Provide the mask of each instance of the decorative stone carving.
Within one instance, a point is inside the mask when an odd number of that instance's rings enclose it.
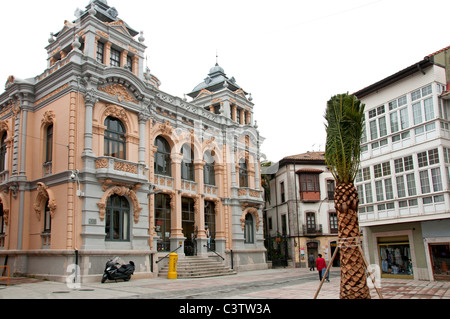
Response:
[[[134,164],[132,164],[121,162],[115,161],[114,164],[114,169],[120,171],[136,174],[138,173],[138,166]]]
[[[46,111],[42,118],[41,122],[42,126],[46,126],[51,124],[53,123],[56,116],[53,110]]]
[[[55,198],[54,197],[53,192],[43,183],[38,183],[37,186],[37,194],[34,205],[34,210],[37,216],[38,220],[40,220],[42,209],[46,202],[49,201],[48,207],[50,210],[51,218],[54,218],[57,206],[57,202]]]
[[[127,112],[122,108],[118,106],[114,105],[108,105],[104,113],[105,117],[112,116],[121,120],[126,123],[128,123],[128,119]]]
[[[123,100],[134,103],[138,104],[137,100],[134,99],[129,92],[123,85],[119,84],[112,84],[107,86],[99,88],[97,89],[117,98],[119,102],[122,102]]]
[[[140,212],[142,211],[142,207],[140,207],[138,198],[137,197],[135,191],[124,186],[113,186],[104,192],[103,196],[101,200],[97,205],[99,208],[99,216],[102,221],[104,221],[106,212],[107,200],[114,194],[127,197],[132,201],[134,213],[134,222],[137,223],[139,222]]]
[[[245,209],[240,219],[242,229],[243,231],[245,227],[246,215],[250,213],[251,214],[252,214],[255,220],[255,222],[256,230],[259,231],[261,221],[259,216],[257,208],[253,207],[249,207]]]

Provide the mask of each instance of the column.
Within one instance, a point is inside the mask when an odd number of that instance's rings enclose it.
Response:
[[[146,134],[145,126],[150,117],[150,115],[144,112],[140,112],[142,113],[139,113],[139,150],[138,148],[139,156],[139,164],[145,165],[145,161],[146,141]]]
[[[104,63],[106,66],[110,66],[111,48],[112,43],[108,41],[104,46]]]
[[[195,179],[197,183],[197,191],[200,195],[194,200],[197,201],[198,213],[196,216],[195,225],[198,231],[197,234],[197,255],[203,255],[208,253],[206,245],[207,245],[207,239],[205,231],[205,227],[204,196],[204,169],[205,161],[201,159],[194,160]]]
[[[139,60],[140,60],[138,55],[134,55],[132,58],[132,71],[136,76],[141,77],[143,77],[139,74],[139,70],[141,70],[140,66],[139,65]]]
[[[170,240],[171,246],[170,248],[172,252],[181,245],[182,247],[176,252],[180,255],[184,255],[184,242],[186,238],[184,236],[182,226],[181,198],[181,168],[182,154],[176,153],[171,155],[172,165],[172,176],[174,179],[174,185],[175,193],[171,197],[171,235]]]
[[[232,105],[231,108],[231,112],[232,120],[235,121],[237,120],[237,107],[236,105]]]
[[[88,155],[94,156],[92,150],[93,128],[92,129],[93,121],[93,107],[98,101],[95,90],[91,88],[91,90],[87,92],[84,96],[86,109],[85,118],[85,124],[84,143],[84,147],[83,156]]]
[[[121,59],[120,66],[123,67],[127,65],[127,60],[128,52],[127,50],[123,50],[121,53]]]

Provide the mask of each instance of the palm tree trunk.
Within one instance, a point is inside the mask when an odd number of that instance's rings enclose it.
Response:
[[[335,195],[335,206],[338,216],[338,223],[339,237],[341,244],[340,256],[341,268],[341,276],[340,299],[370,299],[370,292],[367,283],[364,261],[358,248],[355,244],[357,244],[356,239],[360,236],[357,212],[358,213],[359,200],[357,191],[353,183],[341,183],[336,186]]]

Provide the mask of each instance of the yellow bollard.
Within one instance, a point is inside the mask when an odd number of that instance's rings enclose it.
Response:
[[[168,279],[177,279],[177,266],[178,254],[174,253],[170,253],[172,254],[169,254],[169,264]]]

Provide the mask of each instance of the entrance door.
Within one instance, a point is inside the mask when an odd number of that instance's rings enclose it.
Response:
[[[215,235],[216,231],[215,212],[215,203],[211,201],[205,201],[205,210],[204,208],[205,216],[205,230],[207,230],[207,235],[209,235],[208,240],[208,248],[211,250],[215,250]]]
[[[186,198],[182,197],[182,225],[184,236],[186,237],[184,245],[184,252],[186,256],[195,256],[196,254],[195,228],[195,223],[194,200],[191,198]]]
[[[450,280],[450,243],[434,243],[429,245],[429,249],[431,258],[433,274],[435,280]]]

